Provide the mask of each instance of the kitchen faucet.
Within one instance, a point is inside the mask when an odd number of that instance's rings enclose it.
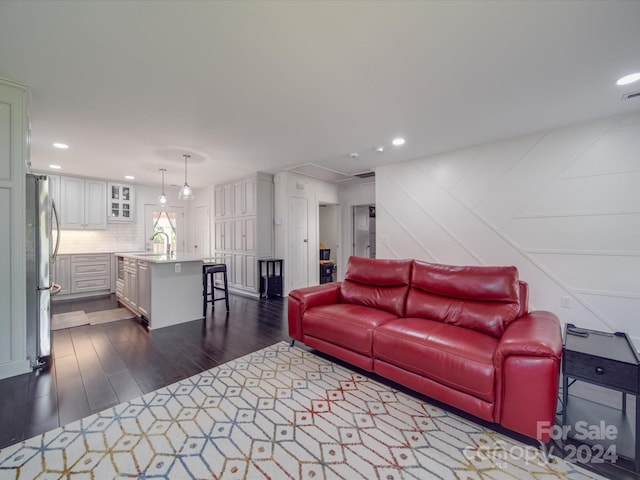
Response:
[[[166,249],[166,255],[169,256],[171,255],[169,239],[169,235],[162,231],[156,231],[150,238],[151,241],[153,241],[157,235],[164,235],[165,239]]]

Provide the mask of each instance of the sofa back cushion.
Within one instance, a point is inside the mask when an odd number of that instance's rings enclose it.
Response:
[[[404,307],[409,287],[411,275],[412,260],[404,260],[372,259],[352,256],[348,261],[343,281],[341,285],[341,302],[367,306],[383,310],[401,317],[404,313]]]
[[[517,269],[512,266],[451,266],[415,261],[412,270],[411,288],[408,295],[405,316],[427,318],[461,326],[500,338],[509,324],[520,314],[520,304],[519,297],[520,287]]]

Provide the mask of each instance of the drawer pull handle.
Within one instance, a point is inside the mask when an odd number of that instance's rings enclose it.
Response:
[[[604,374],[605,373],[603,368],[598,366],[598,367],[595,368],[595,372],[600,375]]]

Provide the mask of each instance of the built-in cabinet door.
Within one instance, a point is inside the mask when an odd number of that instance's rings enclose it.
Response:
[[[231,215],[233,212],[233,185],[225,185],[223,188],[223,215]]]
[[[214,213],[215,217],[219,217],[224,215],[224,189],[220,187],[216,187],[214,190]]]
[[[31,300],[37,296],[35,289],[26,290],[25,258],[25,242],[26,226],[24,214],[21,209],[25,202],[25,162],[30,156],[27,148],[28,124],[26,105],[26,87],[0,79],[0,206],[0,265],[0,351],[0,378],[26,373],[31,368],[26,356],[31,356],[31,360],[35,362],[35,329],[30,329],[26,318],[32,313],[27,308],[24,299]]]
[[[217,254],[223,250],[223,238],[224,240],[223,231],[223,223],[225,222],[220,221],[216,221],[214,225],[214,248]]]
[[[149,287],[149,264],[145,261],[138,261],[137,264],[137,305],[139,312],[149,318],[149,310],[150,306],[149,295],[150,288]]]
[[[133,185],[129,184],[123,184],[110,182],[107,186],[108,201],[107,208],[107,216],[109,222],[133,222],[135,210],[135,189]]]
[[[106,229],[107,222],[106,219],[107,184],[103,181],[85,180],[85,210],[84,214],[85,218],[85,228],[90,229]]]
[[[244,283],[244,273],[243,275],[244,267],[244,255],[240,254],[232,254],[232,270],[233,272],[232,277],[231,284],[236,287],[243,287]]]
[[[137,279],[137,260],[125,257],[123,295],[123,299],[133,310],[137,309],[138,286]]]
[[[247,214],[252,215],[256,213],[256,181],[253,179],[243,182],[243,187],[244,193],[243,197],[244,205],[244,213]]]
[[[244,182],[240,182],[232,185],[233,190],[233,197],[234,201],[233,206],[233,213],[236,215],[244,213]]]
[[[227,267],[228,285],[234,285],[234,281],[233,256],[231,253],[222,255],[223,262]],[[217,282],[221,282],[221,276],[217,274]]]
[[[71,255],[58,255],[53,266],[54,273],[53,278],[54,283],[58,284],[61,288],[57,295],[71,294]]]
[[[61,185],[60,200],[60,214],[61,228],[70,229],[84,229],[84,218],[84,179],[75,177],[66,177],[62,176],[60,184]]]
[[[248,290],[253,291],[257,291],[257,260],[255,256],[251,255],[245,255],[244,282],[244,287]]]
[[[87,180],[77,177],[69,177],[61,176],[60,181],[60,203],[59,208],[61,228],[68,229],[106,229],[107,184],[103,181]]]
[[[236,218],[233,222],[233,250],[239,252],[244,250],[243,246],[244,242],[244,218]]]
[[[253,253],[256,249],[256,217],[245,217],[243,222],[244,240],[243,251]]]
[[[222,227],[223,227],[222,231],[223,239],[222,237],[223,247],[223,251],[229,251],[233,249],[233,228],[234,224],[233,220],[227,220],[222,222]]]
[[[248,178],[214,188],[215,244],[215,257],[223,259],[227,266],[229,286],[244,292],[257,293],[259,285],[257,267],[257,257],[273,256],[273,214],[271,209],[273,201],[273,178],[262,173],[252,178]]]

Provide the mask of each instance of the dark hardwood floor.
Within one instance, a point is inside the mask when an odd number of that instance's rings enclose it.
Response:
[[[289,340],[286,319],[286,299],[279,297],[259,300],[230,294],[230,312],[227,313],[223,303],[218,302],[214,310],[209,306],[206,318],[148,332],[137,320],[124,320],[100,325],[76,327],[52,332],[53,353],[49,368],[0,381],[0,449],[4,447],[116,405],[282,340]],[[52,314],[81,310],[88,312],[118,308],[115,295],[90,299],[58,301],[52,304]]]
[[[230,294],[230,313],[218,302],[214,311],[209,305],[206,318],[148,332],[137,320],[124,320],[101,325],[77,327],[53,332],[53,355],[49,367],[45,370],[0,380],[0,449],[12,444],[105,409],[283,340],[289,341],[286,317],[286,298],[256,299]],[[594,425],[604,418],[611,424],[635,425],[635,401],[629,400],[626,415],[620,411],[620,393],[578,382],[570,391],[570,404],[584,418]],[[87,313],[119,307],[114,295],[89,299],[53,302],[52,314],[83,310]],[[620,458],[614,463],[591,463],[584,466],[608,478],[623,480],[640,480],[630,459]],[[530,444],[534,442],[418,394],[395,384],[390,385],[462,416]],[[555,455],[566,456],[576,452],[559,442],[551,444]],[[633,435],[622,428],[625,438],[620,438],[626,452],[633,452]],[[384,379],[362,371],[389,385]]]

